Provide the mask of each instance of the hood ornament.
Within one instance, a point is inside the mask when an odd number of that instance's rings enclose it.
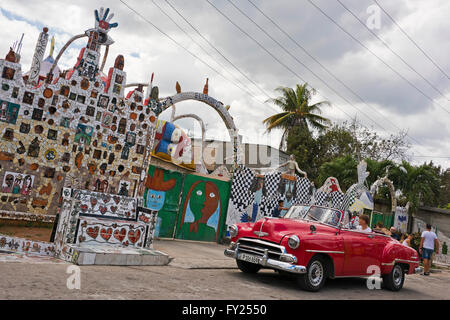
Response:
[[[253,233],[258,236],[261,237],[267,236],[270,235],[266,232],[258,231],[254,231]]]

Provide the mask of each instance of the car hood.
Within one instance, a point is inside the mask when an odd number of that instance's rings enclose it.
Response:
[[[254,223],[252,227],[252,236],[257,236],[262,239],[274,242],[280,243],[284,237],[293,234],[299,235],[304,234],[311,234],[310,226],[313,225],[316,227],[317,232],[324,228],[331,228],[320,224],[303,220],[298,220],[278,218],[265,218]]]

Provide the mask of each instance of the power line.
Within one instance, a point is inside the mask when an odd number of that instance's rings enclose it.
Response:
[[[414,156],[414,155],[411,157],[420,157],[439,158],[449,159],[450,161],[450,156],[434,156],[426,155],[428,156],[422,155]]]
[[[364,48],[368,51],[387,67],[420,93],[429,100],[433,103],[434,103],[440,107],[445,111],[450,114],[450,112],[447,110],[437,102],[436,102],[429,96],[398,72],[391,66],[382,59],[377,55],[370,49],[359,40],[346,30],[338,23],[319,7],[314,3],[313,4],[312,0],[306,0],[337,26],[345,33],[358,43]]]
[[[199,43],[187,32],[169,15],[153,0],[151,0],[154,5],[166,16],[177,26],[179,30],[180,30],[194,42],[197,46],[226,72],[233,77],[235,76],[232,73],[228,71],[226,67],[218,61],[216,61],[212,55]],[[248,87],[244,84],[238,79],[236,77],[236,81],[238,81],[240,85],[241,85],[247,89],[247,92],[251,92]],[[276,110],[272,108],[272,110],[278,112]],[[260,103],[264,103],[262,102],[261,102],[258,100]],[[269,107],[271,106],[266,105]]]
[[[275,60],[279,63],[289,71],[295,76],[299,78],[302,82],[307,83],[303,78],[281,61],[269,51],[260,43],[253,37],[240,27],[213,4],[208,0],[204,0],[207,2],[221,15],[225,18],[232,24],[248,37],[254,41],[257,45],[267,53]],[[336,106],[339,110],[346,114],[348,117],[352,118],[352,116],[351,116],[343,110],[337,106]],[[327,100],[329,100],[324,95],[322,96]],[[351,104],[350,102],[347,103]]]
[[[220,14],[243,33],[252,40],[260,47],[279,63],[296,76],[302,81],[306,83],[306,81],[294,71],[276,57],[269,51],[259,42],[255,38],[250,35],[233,21],[219,9],[208,0],[204,0],[207,2]],[[359,111],[353,104],[344,97],[343,97],[333,89],[328,86],[321,78],[316,75],[319,79],[323,82],[340,97],[349,104]],[[337,106],[338,109],[352,119],[352,117],[346,112]],[[378,123],[369,117],[371,120],[386,131],[388,131]],[[367,129],[369,129],[362,124],[360,124]],[[323,95],[325,99],[329,100],[324,95]],[[308,68],[313,74],[313,72]],[[278,42],[274,40],[278,44]],[[272,40],[274,39],[271,37]]]
[[[213,49],[235,69],[249,81],[271,100],[272,98],[269,94],[250,78],[244,73],[231,61],[219,50],[191,23],[183,16],[181,12],[174,7],[168,0],[165,0],[166,3],[184,20],[198,35],[210,45]]]
[[[374,36],[383,43],[384,46],[391,52],[396,56],[407,66],[415,73],[425,81],[437,92],[441,95],[448,101],[450,101],[449,100],[442,91],[441,91],[428,80],[413,67],[406,61],[395,51],[380,37],[372,30],[356,15],[346,6],[340,1],[342,0],[337,0],[341,6],[351,14],[356,19]]]
[[[384,130],[387,131],[385,128],[375,121],[369,116],[360,110],[344,97],[338,93],[335,89],[331,87],[319,76],[307,66],[291,53],[281,44],[262,28],[232,2],[228,0],[238,11],[246,17],[254,24],[265,34],[290,56],[305,68],[310,71],[313,75],[327,86],[331,90],[337,95],[360,112],[377,125]],[[252,37],[241,28],[233,23],[237,27],[242,31],[254,41],[262,48],[292,73],[296,76],[300,78],[303,82],[307,82],[301,78],[298,74],[283,63],[271,53],[255,39]],[[215,6],[213,7],[217,10],[231,22],[231,20],[225,15]],[[205,1],[209,2],[208,0]]]
[[[213,67],[206,62],[195,54],[190,51],[185,47],[178,42],[172,37],[166,33],[147,19],[138,12],[133,8],[128,5],[127,3],[122,0],[120,0],[125,6],[137,15],[146,22],[152,26],[161,33],[167,37],[176,44],[182,48],[186,51],[192,56],[207,66],[212,70],[227,80],[231,82],[237,87],[242,90],[242,89],[233,82],[219,72]],[[292,69],[291,69],[284,64],[275,57],[268,51],[264,47],[264,49],[278,61],[280,62],[292,72],[293,72]],[[350,115],[343,110],[336,106],[338,109],[348,116],[351,117]],[[294,74],[298,77],[304,82],[306,82],[299,75],[294,72]],[[248,35],[245,31],[243,32]],[[251,36],[250,37],[254,40]],[[242,28],[241,31],[243,31]]]
[[[128,5],[127,3],[122,0],[120,0],[125,6],[137,15],[146,22],[152,26],[162,34],[168,38],[187,52],[193,57],[201,62],[219,75],[230,82],[235,86],[241,90],[246,91],[246,90],[240,87],[234,82],[223,75],[213,67],[188,49],[181,44],[172,37],[166,33],[146,18],[143,16],[133,8]],[[257,101],[261,103],[262,105],[267,106],[266,104],[262,103],[258,100],[249,92],[246,92],[251,96]]]
[[[418,49],[422,52],[427,59],[449,79],[450,79],[450,78],[444,70],[417,44],[417,42],[412,39],[409,35],[394,19],[378,2],[379,1],[375,0],[374,1],[378,6],[390,19],[399,29],[416,47]]]
[[[317,63],[331,76],[337,81],[342,84],[345,88],[355,95],[361,101],[367,106],[376,112],[393,125],[397,130],[403,130],[399,127],[375,108],[373,108],[369,105],[367,103],[362,97],[353,90],[345,83],[341,80],[326,67],[300,44],[282,28],[272,19],[257,6],[252,0],[248,0],[257,10],[273,24],[285,35],[293,42],[306,54],[313,60]],[[421,145],[419,141],[413,137],[406,134],[410,139]]]

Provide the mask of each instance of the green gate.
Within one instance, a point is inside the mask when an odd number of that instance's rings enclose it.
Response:
[[[379,221],[382,221],[384,225],[384,227],[388,229],[393,226],[394,222],[394,214],[386,214],[379,212],[373,211],[371,214],[371,220],[370,218],[371,224],[370,222],[370,227],[373,228],[376,226]]]
[[[180,173],[158,168],[158,170],[162,170],[163,176],[163,181],[168,181],[175,178],[176,183],[173,187],[165,192],[165,197],[163,206],[158,212],[157,222],[155,232],[155,237],[170,238],[174,238],[175,228],[177,221],[177,217],[179,209],[180,195],[184,176]],[[150,177],[154,177],[155,169],[154,165],[150,165],[148,173]],[[144,203],[147,204],[148,190],[146,189],[144,197]]]

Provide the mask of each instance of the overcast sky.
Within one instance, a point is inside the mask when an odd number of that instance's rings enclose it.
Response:
[[[364,102],[331,76],[246,0],[232,0],[234,4],[281,44],[292,55],[288,54],[226,0],[209,0],[226,16],[261,44],[271,55],[240,31],[205,0],[167,0],[213,45],[247,77],[242,75],[212,48],[163,0],[124,0],[127,4],[176,41],[215,69],[211,69],[157,30],[118,0],[109,1],[93,0],[63,1],[0,0],[0,54],[6,55],[10,46],[25,32],[21,60],[24,73],[28,71],[39,32],[46,25],[56,40],[56,54],[69,38],[94,26],[94,10],[107,6],[115,15],[111,22],[119,22],[119,27],[108,33],[116,42],[111,47],[105,70],[109,68],[118,54],[124,54],[128,82],[148,82],[152,73],[155,73],[154,84],[159,86],[161,96],[174,95],[176,80],[180,83],[183,91],[202,92],[205,81],[209,77],[209,95],[231,107],[230,111],[245,142],[262,143],[277,147],[281,135],[278,131],[270,135],[264,134],[262,120],[280,110],[264,101],[277,95],[273,90],[279,86],[293,87],[305,80],[318,91],[315,100],[329,100],[332,106],[323,108],[323,115],[334,121],[345,121],[355,116],[363,125],[376,130],[383,135],[407,128],[412,146],[409,153],[415,164],[431,160],[445,167],[450,167],[450,81],[450,69],[448,32],[450,28],[450,2],[446,0],[378,0],[379,4],[433,60],[442,71],[425,57],[381,10],[379,28],[371,29],[417,72],[415,72],[390,51],[336,0],[310,0],[363,44],[365,48],[341,30],[307,0],[289,1],[250,0],[255,4],[336,77],[361,98]],[[197,102],[187,102],[177,105],[177,114],[196,112],[205,119],[208,128],[207,137],[226,139],[225,128],[218,115],[209,107]],[[365,23],[378,21],[374,0],[340,0],[344,5]],[[72,67],[86,40],[82,39],[74,43],[61,59],[59,67],[65,69]],[[191,36],[184,34],[154,3],[158,5]],[[179,123],[189,128],[195,125],[188,120]],[[208,53],[204,52],[190,37],[199,43]],[[167,111],[161,117],[170,119]],[[384,64],[392,67],[398,74]]]

